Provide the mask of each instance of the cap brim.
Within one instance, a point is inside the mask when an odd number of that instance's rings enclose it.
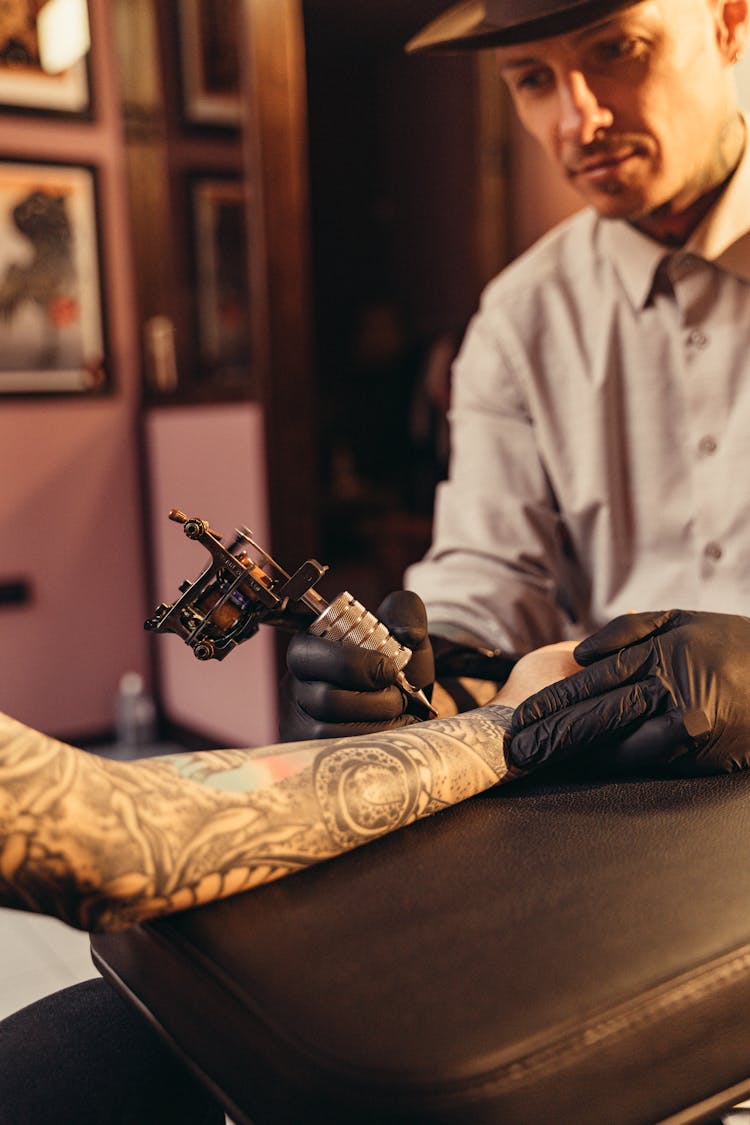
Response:
[[[639,0],[570,0],[566,3],[554,0],[536,5],[537,10],[533,17],[517,14],[522,5],[509,3],[505,19],[500,21],[493,14],[488,16],[486,0],[464,0],[432,21],[408,42],[405,49],[409,53],[469,51],[525,42],[562,33],[605,18],[617,9],[634,5]],[[523,7],[528,14],[528,6]]]

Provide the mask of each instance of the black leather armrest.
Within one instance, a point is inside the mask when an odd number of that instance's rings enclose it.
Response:
[[[750,774],[727,777],[552,786],[521,782],[499,789],[326,864],[226,902],[92,941],[95,963],[138,1005],[219,1094],[236,1123],[471,1125],[559,1120],[583,1125],[697,1121],[750,1091]]]

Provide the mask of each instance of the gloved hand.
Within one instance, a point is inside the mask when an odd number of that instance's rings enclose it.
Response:
[[[338,643],[305,633],[293,636],[287,651],[287,673],[282,680],[280,695],[280,734],[284,742],[356,735],[411,725],[424,718],[409,710],[410,701],[396,682],[396,668],[393,662],[379,654],[356,646]],[[382,602],[375,615],[400,642],[412,650],[413,656],[404,670],[407,680],[413,687],[426,689],[434,682],[434,660],[428,632],[426,611],[420,598],[412,591],[395,591]]]
[[[629,614],[617,618],[575,647],[574,657],[584,670],[539,692],[522,703],[514,715],[508,756],[520,768],[535,767],[553,758],[559,761],[599,744],[603,769],[632,770],[670,765],[670,771],[684,774],[727,772],[750,766],[750,617],[670,609],[666,612]]]

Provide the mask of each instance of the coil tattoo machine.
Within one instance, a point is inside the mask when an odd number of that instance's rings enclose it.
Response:
[[[236,528],[235,537],[225,548],[221,536],[204,520],[172,509],[168,518],[182,525],[185,536],[202,544],[211,558],[194,582],[185,581],[179,586],[180,596],[171,604],[160,604],[144,625],[148,631],[176,634],[190,647],[198,660],[222,660],[236,647],[256,634],[261,624],[308,632],[335,642],[357,645],[390,658],[397,667],[399,687],[418,710],[432,716],[435,712],[424,693],[410,684],[403,671],[413,652],[393,637],[384,625],[348,592],[342,592],[330,603],[314,588],[329,568],[310,558],[290,575],[255,541],[247,527]]]

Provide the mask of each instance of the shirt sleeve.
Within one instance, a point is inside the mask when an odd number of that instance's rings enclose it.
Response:
[[[570,619],[560,604],[560,566],[565,536],[555,500],[536,441],[534,422],[522,386],[519,358],[511,355],[513,327],[504,326],[496,308],[485,308],[473,319],[454,367],[451,412],[451,459],[449,479],[437,488],[433,544],[424,559],[407,570],[404,583],[424,599],[432,631],[518,653],[568,636]]]

